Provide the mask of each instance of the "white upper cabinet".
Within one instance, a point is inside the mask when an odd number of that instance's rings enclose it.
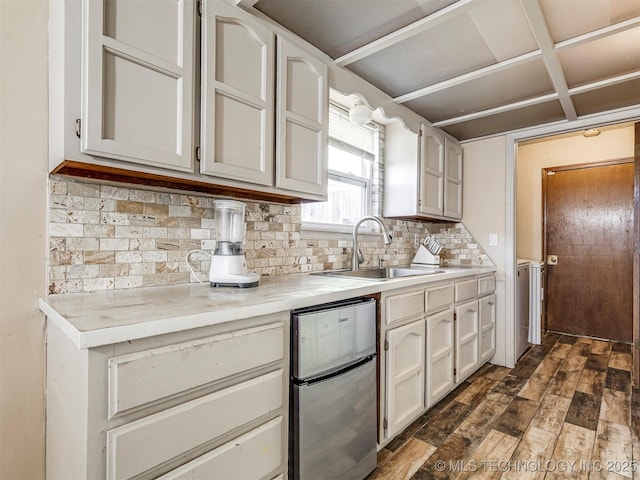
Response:
[[[328,100],[327,65],[279,35],[276,54],[275,36],[267,26],[242,10],[232,7],[221,1],[204,2],[204,15],[202,31],[202,79],[201,172],[208,175],[266,186],[275,186],[277,190],[296,192],[302,197],[322,200],[327,196],[327,134]]]
[[[423,125],[421,133],[421,142],[420,173],[419,180],[420,184],[419,197],[419,212],[428,215],[435,215],[439,216],[443,215],[443,209],[445,166],[445,140],[443,135],[434,129]]]
[[[328,104],[327,66],[279,35],[277,41],[278,50],[277,59],[276,150],[276,187],[325,196],[327,189],[327,140]]]
[[[49,42],[49,78],[50,172],[86,176],[97,170],[107,178],[153,178],[167,186],[211,193],[243,192],[255,198],[280,201],[327,200],[327,176],[328,65],[321,55],[314,55],[314,48],[287,32],[224,0],[60,0],[51,2]],[[276,31],[280,41],[276,58]],[[201,14],[195,8],[201,3]]]
[[[398,123],[392,123],[385,127],[385,164],[383,216],[388,217],[447,220],[459,221],[462,216],[462,149],[460,145],[446,136],[443,132],[433,127],[422,125],[419,135],[408,130]]]
[[[462,147],[458,144],[453,142],[445,138],[445,171],[444,194],[444,216],[458,219],[462,219],[462,172],[463,164]]]
[[[273,185],[274,174],[273,159],[274,66],[275,62],[274,34],[248,14],[221,1],[203,2],[202,45],[202,70],[201,173],[264,185]]]
[[[82,66],[81,151],[88,154],[184,171],[193,171],[194,45],[194,2],[190,0],[156,0],[152,2],[136,2],[129,0],[92,0],[83,2],[84,12]]]

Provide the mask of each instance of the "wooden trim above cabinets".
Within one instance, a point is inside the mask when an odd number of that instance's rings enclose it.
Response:
[[[74,161],[65,160],[53,170],[51,174],[65,175],[82,178],[91,181],[104,181],[140,185],[213,195],[227,196],[249,200],[274,202],[290,204],[297,204],[312,201],[288,195],[269,192],[262,192],[238,187],[205,182],[196,180],[179,178],[144,172]]]

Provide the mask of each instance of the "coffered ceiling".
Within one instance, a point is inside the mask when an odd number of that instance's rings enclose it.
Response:
[[[351,70],[434,124],[461,140],[470,139],[542,124],[571,121],[591,115],[640,105],[640,0],[259,0],[252,6],[323,51],[344,67]],[[255,2],[243,0],[244,6]]]

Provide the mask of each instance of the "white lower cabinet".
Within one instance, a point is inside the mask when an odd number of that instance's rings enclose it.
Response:
[[[495,337],[496,311],[496,297],[494,293],[479,300],[479,312],[480,334],[480,362],[490,359],[494,354],[496,350]]]
[[[283,433],[283,417],[280,416],[202,456],[195,460],[159,478],[163,480],[230,479],[257,479],[262,478],[279,466],[283,452],[278,446]]]
[[[475,371],[479,364],[479,314],[478,301],[474,300],[460,305],[455,306],[455,323],[456,375],[456,382],[462,381]]]
[[[471,275],[446,282],[431,282],[382,294],[380,328],[380,411],[379,443],[384,444],[390,441],[413,421],[452,391],[456,386],[494,356],[496,348],[495,339],[496,305],[495,288],[495,274]]]
[[[115,480],[131,478],[186,452],[190,451],[220,436],[282,407],[282,395],[284,379],[283,369],[261,376],[121,426],[107,432],[107,478]],[[213,476],[195,476],[189,478],[216,478]],[[260,398],[260,402],[256,402],[255,398]]]
[[[424,410],[425,402],[424,392],[425,378],[425,321],[421,319],[386,332],[386,363],[387,369],[386,376],[387,394],[386,413],[387,435],[391,437],[397,434],[413,420],[415,416]]]
[[[454,332],[453,309],[449,308],[445,311],[426,317],[426,391],[427,407],[431,407],[454,388]]]
[[[288,433],[288,371],[287,358],[289,311],[249,319],[88,349],[79,349],[51,322],[48,329],[47,416],[47,479],[83,478],[105,478],[109,480],[121,480],[133,478],[246,479],[272,478],[286,473]]]

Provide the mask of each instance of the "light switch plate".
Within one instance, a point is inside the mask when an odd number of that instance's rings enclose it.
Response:
[[[496,234],[489,234],[489,246],[497,246],[498,244],[498,235]]]

